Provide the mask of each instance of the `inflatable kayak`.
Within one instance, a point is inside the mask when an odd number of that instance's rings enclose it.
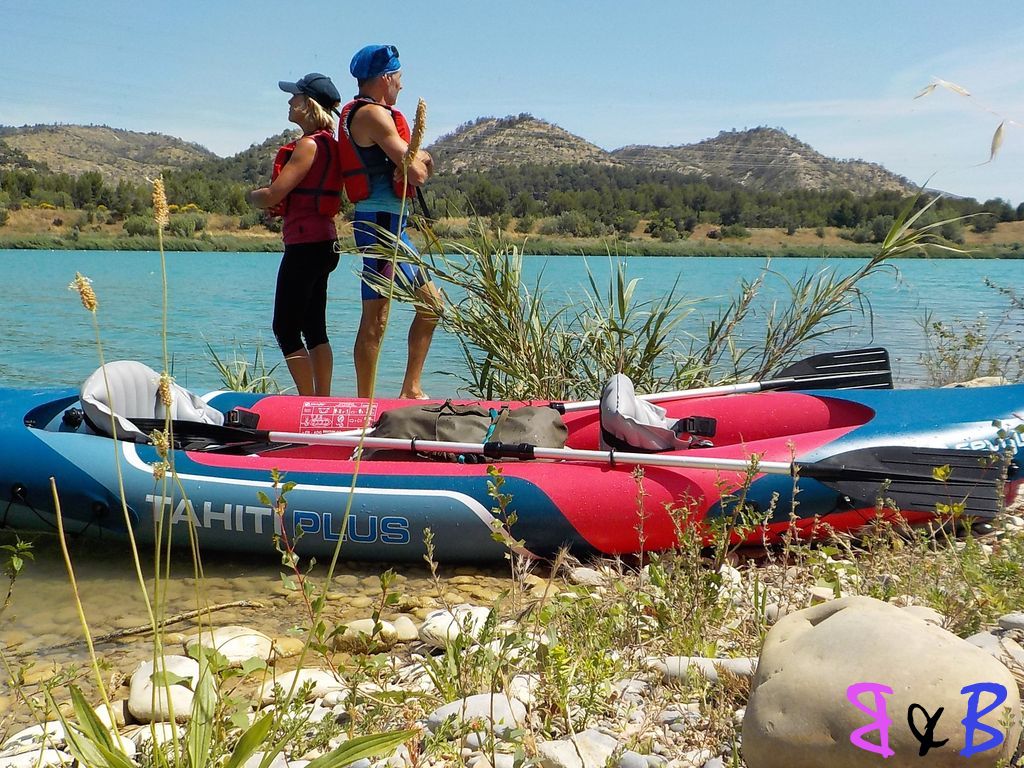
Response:
[[[954,509],[974,518],[991,518],[1021,484],[1020,472],[1009,456],[1022,446],[1024,385],[942,390],[853,389],[754,391],[738,387],[658,396],[656,418],[648,419],[628,386],[589,404],[531,404],[546,424],[558,427],[558,445],[494,437],[493,426],[525,414],[524,404],[414,402],[218,392],[200,398],[175,388],[170,447],[153,442],[150,429],[164,425],[157,374],[136,363],[115,363],[100,371],[78,392],[0,390],[0,488],[4,494],[0,525],[53,530],[57,514],[49,479],[54,478],[65,528],[79,535],[123,537],[129,524],[142,542],[164,534],[185,543],[193,526],[201,548],[273,553],[275,536],[285,536],[301,555],[325,557],[341,546],[341,558],[391,562],[422,560],[425,529],[430,529],[434,556],[440,562],[499,561],[510,547],[547,558],[563,547],[580,557],[671,549],[681,525],[703,525],[734,512],[741,497],[745,516],[758,522],[748,539],[774,541],[793,526],[806,537],[856,530],[882,512],[919,524]],[[492,424],[468,442],[436,434],[380,437],[386,414],[397,417],[425,405],[460,422],[469,410]],[[116,366],[141,379],[135,390],[119,377]],[[511,523],[502,543],[494,530]],[[660,436],[668,435],[668,445],[651,445]],[[368,436],[358,431],[379,424]]]

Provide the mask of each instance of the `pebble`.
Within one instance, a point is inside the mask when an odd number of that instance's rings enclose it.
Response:
[[[20,753],[15,755],[0,757],[0,767],[5,768],[49,768],[53,766],[67,766],[72,764],[73,758],[65,752],[53,749],[45,749],[41,751],[35,750]]]
[[[570,570],[568,574],[568,579],[570,583],[583,586],[598,587],[602,587],[607,583],[607,579],[602,573],[595,569],[586,567],[577,567]]]
[[[457,722],[478,721],[491,724],[495,735],[502,736],[509,731],[526,723],[526,709],[523,703],[504,694],[485,693],[474,695],[450,702],[434,710],[427,718],[426,725],[431,732],[435,731],[450,717],[454,717]]]
[[[998,620],[998,626],[1005,630],[1024,630],[1024,612],[1016,612],[1003,615]]]
[[[619,758],[617,764],[617,768],[648,768],[648,763],[645,756],[631,750],[626,750]]]
[[[757,659],[753,658],[712,658],[677,656],[654,661],[653,667],[663,675],[666,681],[688,679],[690,675],[695,673],[712,682],[717,682],[719,678],[719,669],[723,669],[734,675],[742,677],[751,677],[756,669]]]

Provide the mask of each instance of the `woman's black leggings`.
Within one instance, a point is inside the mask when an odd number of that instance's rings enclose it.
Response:
[[[273,323],[273,333],[282,352],[286,357],[302,349],[304,339],[307,350],[329,341],[326,326],[327,287],[329,277],[339,263],[339,255],[335,251],[335,240],[286,245],[277,278]]]

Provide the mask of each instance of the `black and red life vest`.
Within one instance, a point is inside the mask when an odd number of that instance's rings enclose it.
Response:
[[[411,138],[411,129],[404,115],[397,109],[365,97],[357,97],[343,107],[340,114],[338,136],[341,161],[341,168],[345,191],[350,201],[354,203],[368,198],[371,193],[371,176],[385,175],[391,177],[392,189],[397,197],[414,198],[417,188],[395,175],[396,165],[379,147],[362,148],[357,146],[350,136],[351,121],[358,109],[368,104],[376,104],[388,110],[395,123],[399,136],[408,143]],[[366,156],[372,158],[367,163]]]
[[[317,144],[317,159],[307,176],[280,203],[268,210],[271,215],[284,216],[287,210],[289,199],[293,194],[314,195],[317,209],[321,215],[334,217],[341,209],[342,167],[339,148],[332,132],[325,129],[309,135]],[[271,180],[276,180],[293,153],[298,143],[298,139],[281,147],[275,156]],[[323,161],[318,162],[322,155]],[[315,173],[319,167],[319,173]]]

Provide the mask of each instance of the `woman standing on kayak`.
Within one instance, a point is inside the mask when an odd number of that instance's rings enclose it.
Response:
[[[299,395],[330,396],[333,371],[333,354],[326,328],[327,285],[329,277],[338,264],[334,218],[340,207],[341,177],[332,114],[340,103],[340,95],[330,78],[318,73],[311,73],[295,82],[279,81],[279,87],[290,94],[288,119],[302,129],[303,137],[279,149],[271,185],[251,191],[248,197],[253,205],[283,217],[284,252],[277,279],[273,324],[273,331]]]

